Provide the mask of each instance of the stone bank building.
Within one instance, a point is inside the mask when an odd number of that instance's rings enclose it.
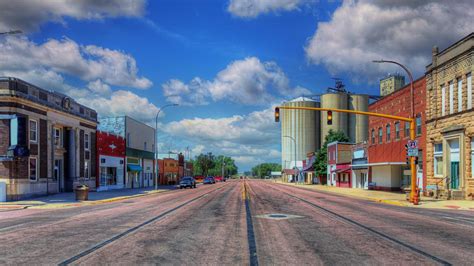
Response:
[[[30,197],[73,190],[74,186],[81,183],[89,185],[93,189],[95,188],[96,168],[96,139],[97,115],[96,111],[79,104],[72,99],[65,95],[38,87],[22,80],[15,78],[0,78],[0,182],[6,185],[7,200],[17,200]]]
[[[474,120],[473,97],[473,85],[472,76],[474,68],[474,32],[444,50],[440,51],[435,47],[432,52],[432,63],[426,67],[427,101],[426,116],[427,138],[426,153],[428,184],[427,189],[432,193],[438,193],[443,197],[454,199],[474,199]]]

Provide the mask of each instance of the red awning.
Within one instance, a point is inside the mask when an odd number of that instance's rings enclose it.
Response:
[[[349,168],[334,169],[336,170],[330,171],[332,172],[339,173],[350,172],[351,168],[352,167],[347,167]]]

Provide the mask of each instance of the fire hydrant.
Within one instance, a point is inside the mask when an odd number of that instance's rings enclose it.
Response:
[[[413,204],[415,205],[419,205],[419,196],[420,190],[421,189],[417,188],[416,187],[414,196],[413,200]]]

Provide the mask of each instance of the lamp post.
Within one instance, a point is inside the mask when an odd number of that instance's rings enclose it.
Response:
[[[0,35],[9,35],[20,34],[23,32],[20,30],[9,30],[11,31],[4,32],[0,32]]]
[[[159,109],[156,115],[155,124],[155,161],[156,165],[155,170],[156,168],[155,179],[155,190],[159,189],[158,188],[158,177],[159,173],[158,154],[158,134],[157,136],[158,130],[158,118],[161,111],[162,110],[168,107],[173,106],[178,106],[178,104],[168,104],[159,108]]]
[[[387,60],[373,60],[374,63],[388,63],[397,65],[401,67],[407,74],[409,78],[410,82],[410,98],[411,111],[410,118],[412,118],[410,129],[410,140],[415,140],[415,121],[414,98],[414,94],[413,77],[409,69],[402,64],[395,61]],[[410,198],[410,202],[414,202],[415,194],[417,189],[415,159],[412,155],[410,159],[411,177],[411,185]]]
[[[295,185],[297,182],[296,183],[297,173],[297,169],[298,171],[296,164],[296,141],[293,137],[285,135],[285,136],[282,137],[291,138],[289,139],[293,140],[294,146],[294,160],[295,166],[294,164],[295,176]]]

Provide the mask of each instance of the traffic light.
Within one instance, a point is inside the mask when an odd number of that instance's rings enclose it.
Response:
[[[279,122],[280,118],[280,111],[279,107],[275,107],[275,115],[274,113],[275,117],[275,122]]]
[[[327,111],[327,125],[332,125],[332,121],[333,117],[332,115],[332,111]]]
[[[405,144],[406,156],[406,164],[409,165],[410,165],[410,157],[408,155],[408,146],[409,145]]]

